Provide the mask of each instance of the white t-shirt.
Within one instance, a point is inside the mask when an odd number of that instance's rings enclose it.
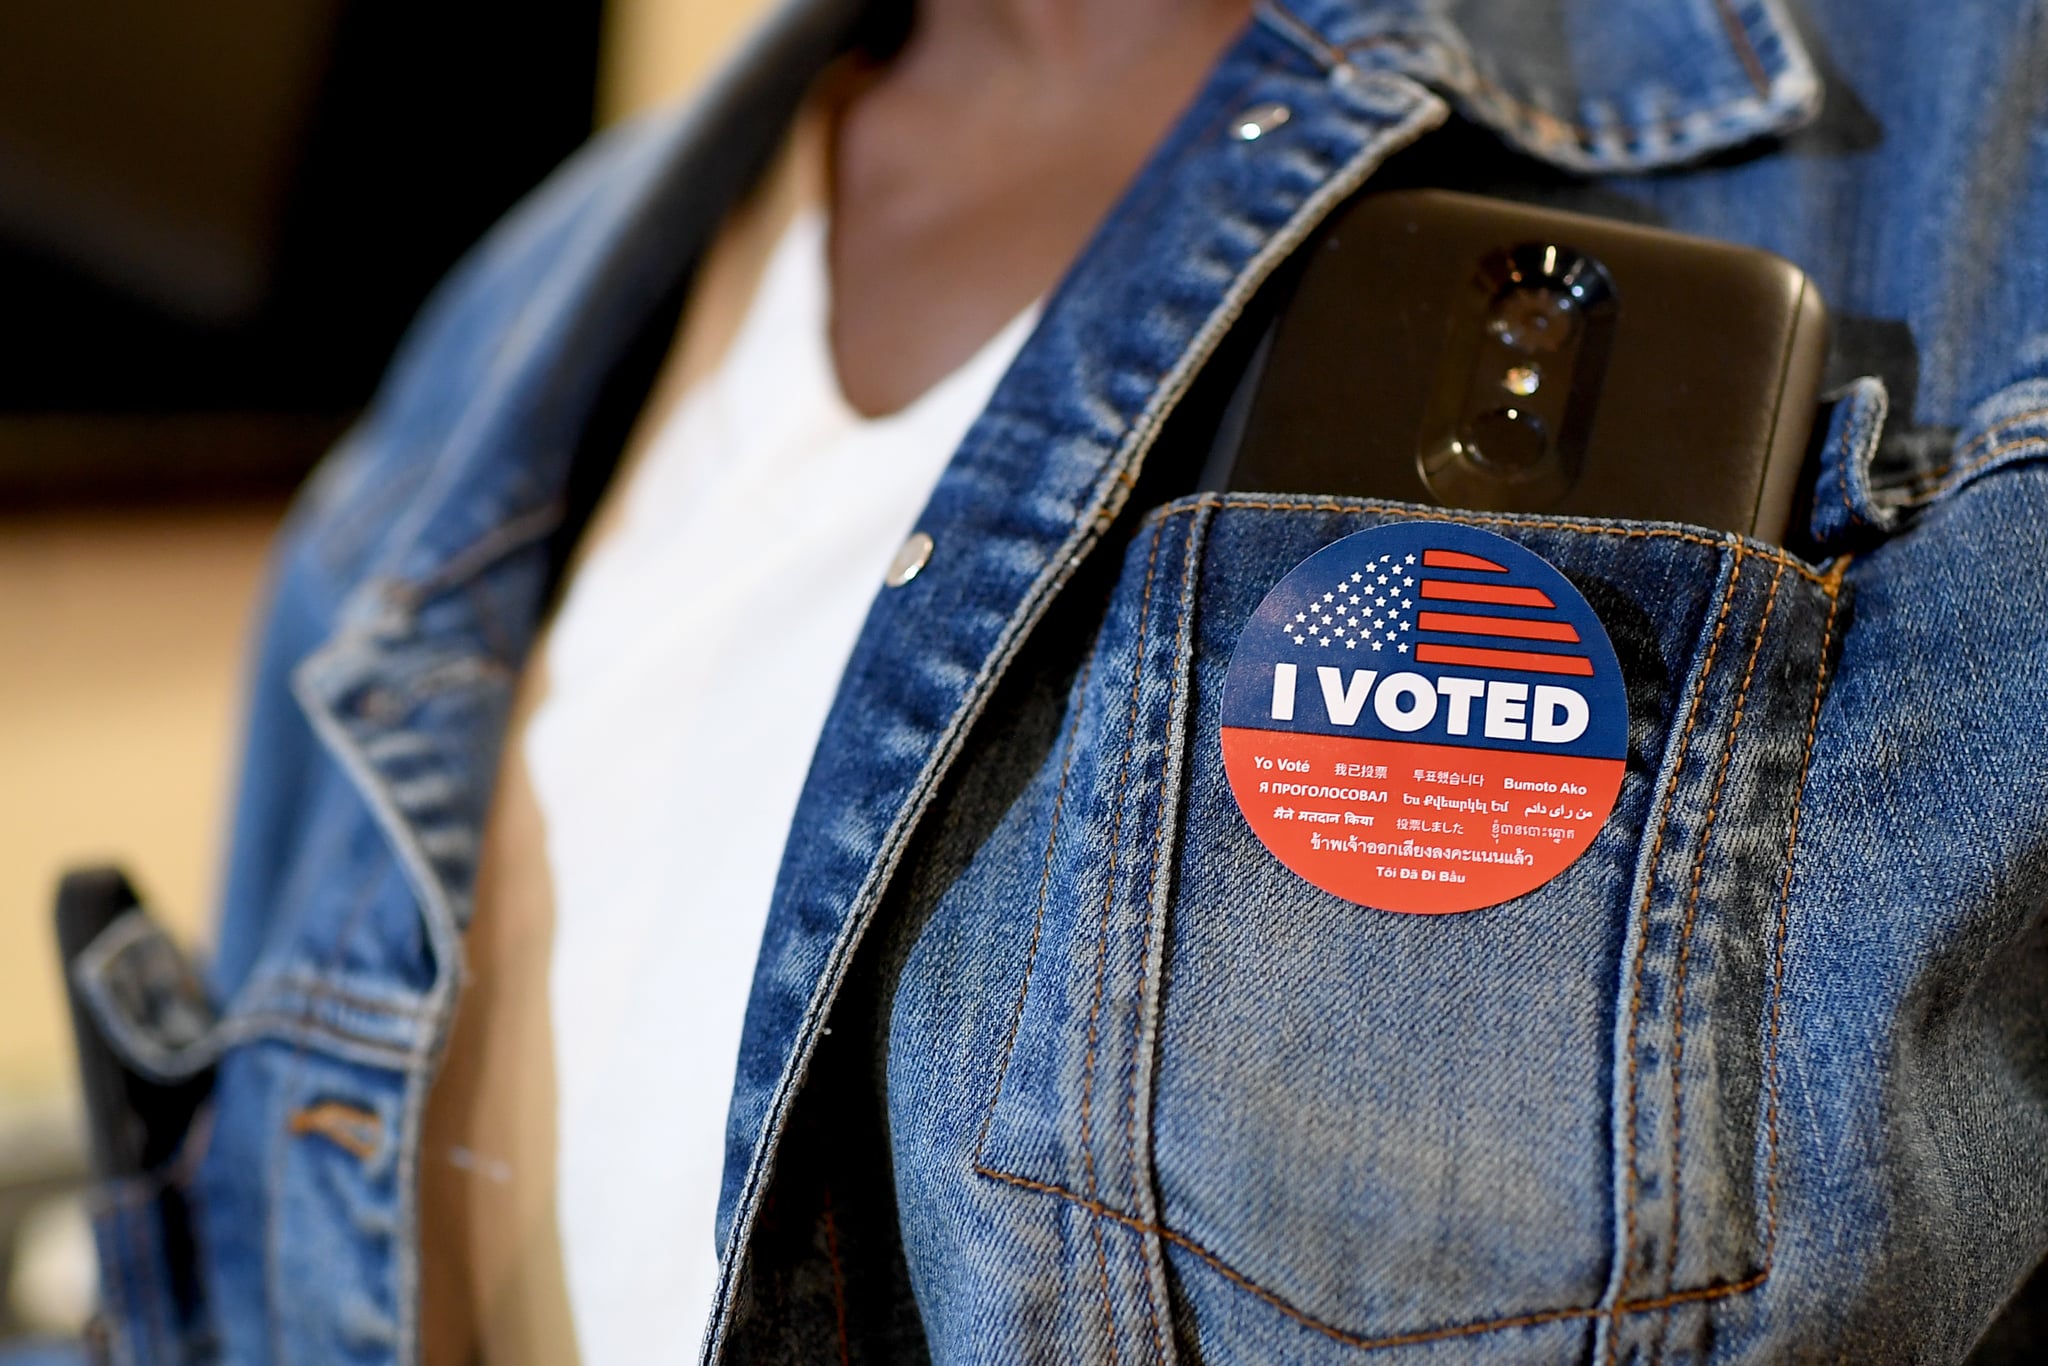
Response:
[[[1035,309],[1014,320],[971,359],[899,413],[864,419],[843,398],[830,352],[826,217],[809,209],[786,228],[723,361],[680,400],[622,491],[622,516],[575,575],[545,645],[549,688],[524,734],[524,756],[544,822],[555,904],[550,991],[558,1098],[557,1210],[568,1298],[584,1365],[695,1360],[716,1281],[715,1214],[742,1019],[785,837],[841,671],[884,574],[952,453],[1030,329]]]

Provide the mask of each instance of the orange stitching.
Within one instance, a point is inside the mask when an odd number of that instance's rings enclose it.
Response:
[[[1740,578],[1743,546],[1737,541],[1734,562],[1700,674],[1674,754],[1674,765],[1646,866],[1646,890],[1641,905],[1642,931],[1633,966],[1629,1027],[1627,1036],[1628,1090],[1625,1130],[1625,1165],[1624,1236],[1621,1252],[1620,1292],[1614,1309],[1617,1316],[1629,1279],[1628,1266],[1636,1234],[1636,1200],[1639,1189],[1636,1136],[1638,1113],[1637,1043],[1642,1001],[1642,983],[1650,932],[1649,914],[1656,887],[1658,862],[1691,733],[1700,713],[1705,690],[1718,658],[1718,650]],[[1610,1334],[1607,1356],[1610,1363],[1614,1360],[1615,1347]]]
[[[1162,1225],[1143,1220],[1063,1187],[976,1165],[976,1174],[1024,1189],[1060,1198],[1137,1232],[1162,1238],[1199,1258],[1224,1277],[1301,1324],[1345,1344],[1367,1351],[1470,1336],[1561,1321],[1599,1317],[1609,1312],[1597,1306],[1564,1308],[1418,1330],[1375,1338],[1342,1329],[1296,1307],[1284,1297],[1251,1279],[1194,1239]],[[1735,1282],[1703,1286],[1651,1299],[1621,1303],[1615,1313],[1632,1315],[1663,1310],[1679,1304],[1727,1298],[1756,1288],[1767,1277],[1767,1270]]]
[[[1145,578],[1140,590],[1140,612],[1135,636],[1133,675],[1127,721],[1126,746],[1120,762],[1109,836],[1093,998],[1091,1005],[1080,1112],[1080,1137],[1089,1198],[1097,1195],[1097,1175],[1092,1149],[1092,1095],[1106,967],[1106,953],[1111,911],[1113,905],[1122,816],[1139,713],[1139,702],[1145,670],[1145,647],[1158,554],[1165,528],[1164,518],[1154,529]],[[1116,1327],[1099,1221],[1092,1225],[1112,1362],[1117,1361]]]
[[[1805,788],[1809,773],[1828,668],[1845,559],[1838,567],[1830,588],[1828,617],[1825,624],[1798,785],[1791,815],[1777,929],[1770,1023],[1767,1186],[1767,1212],[1764,1271],[1767,1275],[1774,1259],[1777,1204],[1778,1123],[1778,1048],[1781,1013],[1783,973],[1788,935],[1789,897]]]
[[[1712,108],[1707,108],[1620,125],[1596,126],[1569,119],[1522,99],[1460,58],[1457,66],[1472,87],[1452,92],[1470,97],[1487,96],[1506,106],[1511,117],[1542,138],[1556,140],[1562,132],[1582,146],[1609,133],[1624,133],[1630,142],[1639,143],[1650,133],[1668,136]],[[1265,0],[1262,9],[1272,11],[1287,31],[1282,36],[1306,41],[1318,51],[1313,54],[1331,65],[1354,66],[1348,54],[1375,47],[1402,45],[1416,50],[1426,45],[1438,46],[1428,34],[1388,32],[1353,40],[1337,48],[1276,0]],[[1758,88],[1767,96],[1768,85]]]
[[[2037,419],[2048,417],[2048,407],[2040,407],[2021,412],[1994,424],[1958,448],[1951,460],[1915,475],[1908,482],[1908,486],[1924,490],[1914,496],[1924,496],[1925,491],[1940,483],[1951,470],[1955,470],[1971,451],[1995,439],[2002,433]],[[1964,468],[1963,473],[1974,467],[1974,463]]]
[[[378,1151],[383,1129],[382,1120],[375,1112],[337,1100],[327,1100],[303,1107],[289,1116],[288,1131],[297,1136],[317,1135],[326,1139],[363,1161],[369,1161]]]
[[[1161,813],[1154,839],[1140,929],[1141,958],[1126,1084],[1126,1158],[1132,1176],[1134,1203],[1139,1181],[1148,1179],[1141,1172],[1136,1151],[1135,1132],[1138,1062],[1142,1041],[1146,989],[1149,979],[1150,924],[1167,822],[1163,810],[1169,795],[1164,790],[1164,769],[1162,765]],[[1183,566],[1169,692],[1165,714],[1170,726],[1178,699],[1179,661],[1186,638],[1186,626],[1191,614],[1186,607],[1197,557],[1192,542],[1182,548]],[[1165,1361],[1164,1344],[1148,1269],[1142,1284],[1157,1360]]]
[[[1001,1095],[1027,999],[1046,908],[1060,816],[1085,704],[1095,651],[1090,650],[1084,659],[1078,682],[1073,714],[1068,726],[1066,749],[1054,798],[1037,907],[1028,948],[1024,976],[1008,1032],[1001,1050],[1002,1062],[999,1069],[997,1085],[975,1147],[975,1161],[980,1162]]]
[[[1694,864],[1686,913],[1682,922],[1676,973],[1672,1079],[1674,1146],[1671,1183],[1672,1193],[1671,1259],[1665,1285],[1667,1293],[1674,1288],[1682,1222],[1683,1126],[1682,1076],[1683,1039],[1690,944],[1702,887],[1704,866],[1745,713],[1747,695],[1775,607],[1784,571],[1781,566],[1771,582],[1764,610],[1735,700],[1731,723]]]
[[[1734,12],[1727,0],[1715,0],[1715,5],[1752,85],[1759,96],[1767,99],[1769,95],[1769,78],[1741,20]]]
[[[2005,454],[2030,447],[2048,449],[2048,442],[2040,437],[2023,437],[1995,446],[1967,464],[1953,468],[1953,475],[1923,490],[1910,494],[1904,501],[1908,506],[1927,502]]]
[[[847,1319],[847,1308],[843,1270],[838,1250],[836,1227],[828,1185],[821,1186],[824,1227],[831,1270],[841,1366],[850,1366],[850,1343]]]

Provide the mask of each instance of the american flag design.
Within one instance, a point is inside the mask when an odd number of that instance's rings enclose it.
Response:
[[[1291,870],[1333,894],[1379,910],[1454,913],[1499,904],[1558,878],[1591,846],[1617,798],[1628,752],[1626,696],[1617,658],[1591,605],[1554,566],[1508,537],[1453,523],[1412,521],[1355,533],[1310,556],[1273,587],[1243,630],[1227,676],[1220,731],[1226,773],[1241,810],[1259,839]]]
[[[1543,589],[1516,583],[1509,567],[1482,557],[1452,550],[1426,549],[1421,554],[1384,552],[1360,569],[1352,569],[1319,595],[1312,590],[1292,618],[1291,640],[1298,647],[1365,649],[1368,654],[1412,655],[1417,662],[1590,677],[1594,672],[1590,658],[1581,651],[1546,647],[1581,643],[1577,628],[1557,615],[1557,604]],[[1467,637],[1484,638],[1485,644],[1468,644]]]

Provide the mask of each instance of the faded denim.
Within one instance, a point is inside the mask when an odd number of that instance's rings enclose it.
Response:
[[[1959,1361],[2048,1247],[2048,769],[2035,757],[2048,712],[2048,19],[2029,3],[1807,4],[1796,29],[1770,0],[1562,0],[1555,4],[1268,2],[1071,270],[922,514],[937,552],[908,587],[877,592],[800,801],[760,957],[734,1094],[719,1228],[725,1272],[708,1360],[1708,1362]],[[376,407],[306,491],[281,547],[253,686],[246,772],[212,978],[224,1023],[157,1070],[219,1065],[215,1098],[176,1169],[103,1198],[111,1342],[123,1361],[413,1361],[418,1347],[416,1185],[420,1113],[461,980],[460,938],[514,678],[539,622],[564,536],[571,458],[608,371],[681,275],[852,18],[843,4],[791,9],[702,103],[604,138],[488,240],[428,309]],[[1264,853],[1230,802],[1216,737],[1220,685],[1238,627],[1281,574],[1341,534],[1436,511],[1343,499],[1198,492],[1206,366],[1227,364],[1234,319],[1321,219],[1398,154],[1401,172],[1768,246],[1811,272],[1838,317],[1837,377],[1804,557],[1686,526],[1471,515],[1555,563],[1601,613],[1630,687],[1631,741],[1619,806],[1588,853],[1556,881],[1501,908],[1439,919],[1371,913],[1313,889]],[[161,1247],[161,1202],[189,1200],[200,1234],[189,1259]],[[1250,142],[1234,116],[1271,102],[1293,117]]]

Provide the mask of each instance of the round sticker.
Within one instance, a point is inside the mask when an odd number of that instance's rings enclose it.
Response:
[[[1316,886],[1358,904],[1396,913],[1444,914],[1492,906],[1529,892],[1559,875],[1585,851],[1612,810],[1625,770],[1628,729],[1624,683],[1609,639],[1586,599],[1549,563],[1504,537],[1453,523],[1411,522],[1370,529],[1334,543],[1300,563],[1267,595],[1241,634],[1226,678],[1221,737],[1226,771],[1237,803],[1257,836],[1283,864]]]

